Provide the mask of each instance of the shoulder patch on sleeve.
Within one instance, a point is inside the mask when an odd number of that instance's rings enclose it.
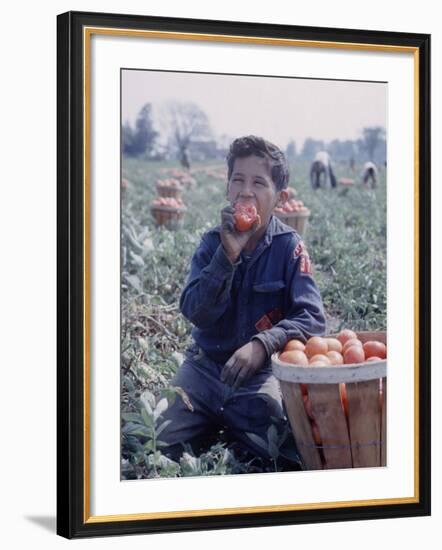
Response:
[[[293,257],[296,258],[302,254],[308,255],[308,253],[305,245],[303,241],[301,240],[300,240],[295,247],[293,253]]]
[[[301,274],[310,275],[312,275],[312,267],[310,259],[308,255],[309,254],[301,254],[300,259],[300,270]]]
[[[303,240],[301,238],[294,247],[293,251],[292,256],[294,260],[299,261],[300,267],[300,273],[303,275],[312,275],[312,265],[307,248]]]

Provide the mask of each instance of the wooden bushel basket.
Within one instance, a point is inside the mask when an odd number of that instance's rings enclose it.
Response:
[[[170,229],[174,229],[180,226],[183,220],[185,208],[179,208],[179,209],[166,206],[157,205],[151,207],[151,212],[157,226],[164,226]]]
[[[300,236],[304,236],[306,232],[308,223],[308,219],[310,216],[310,211],[308,210],[304,212],[274,212],[274,215],[284,223],[295,229]]]
[[[160,197],[164,197],[177,198],[175,199],[181,198],[182,188],[182,187],[169,186],[161,185],[157,185],[157,191]]]
[[[356,365],[313,367],[296,366],[281,362],[277,353],[272,356],[273,372],[279,381],[284,402],[295,439],[306,470],[371,467],[386,466],[386,422],[387,360],[369,362]],[[374,340],[386,343],[386,332],[361,332],[356,334],[362,342]],[[348,411],[348,417],[345,413],[341,399],[340,386],[345,383]],[[307,389],[311,417],[307,413],[303,398]]]

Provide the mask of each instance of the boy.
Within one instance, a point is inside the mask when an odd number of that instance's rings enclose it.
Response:
[[[272,374],[270,356],[283,348],[288,340],[298,338],[304,341],[312,335],[322,335],[326,329],[321,299],[312,277],[308,254],[298,234],[272,215],[273,208],[287,199],[288,165],[282,152],[274,145],[259,137],[249,136],[234,140],[227,157],[228,169],[227,198],[230,204],[221,211],[221,225],[205,233],[192,259],[190,274],[180,300],[181,311],[194,325],[192,333],[195,344],[186,352],[186,358],[171,383],[184,389],[192,405],[191,409],[178,397],[163,416],[172,421],[160,435],[160,439],[168,444],[165,453],[177,460],[183,451],[183,443],[190,443],[194,450],[217,430],[223,429],[228,439],[253,456],[266,460],[270,459],[269,451],[251,433],[267,442],[267,431],[273,422],[280,434],[287,425],[277,380]],[[249,230],[239,232],[235,226],[235,208],[239,205],[256,207],[258,217]]]

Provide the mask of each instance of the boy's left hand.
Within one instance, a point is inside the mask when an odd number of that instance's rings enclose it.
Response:
[[[221,381],[231,386],[236,389],[247,380],[264,365],[267,355],[264,346],[257,340],[253,340],[240,348],[232,355],[223,368],[221,375]]]

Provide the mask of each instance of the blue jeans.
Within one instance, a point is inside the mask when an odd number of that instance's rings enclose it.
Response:
[[[297,454],[295,443],[288,426],[284,410],[278,380],[272,375],[270,362],[236,390],[220,381],[220,376],[223,365],[213,361],[195,344],[186,353],[186,358],[171,382],[171,386],[179,386],[185,391],[194,410],[190,410],[179,394],[163,415],[163,420],[172,420],[158,438],[169,445],[162,452],[177,461],[183,452],[183,443],[189,443],[196,453],[198,448],[211,441],[219,431],[223,430],[227,440],[235,443],[240,449],[253,456],[262,458],[266,461],[270,460],[269,450],[256,443],[246,434],[251,433],[268,442],[267,430],[273,424],[280,435],[284,430],[290,432],[283,448],[288,449],[290,457],[288,469],[300,469],[300,460]],[[287,465],[287,461],[281,457],[281,461]]]

